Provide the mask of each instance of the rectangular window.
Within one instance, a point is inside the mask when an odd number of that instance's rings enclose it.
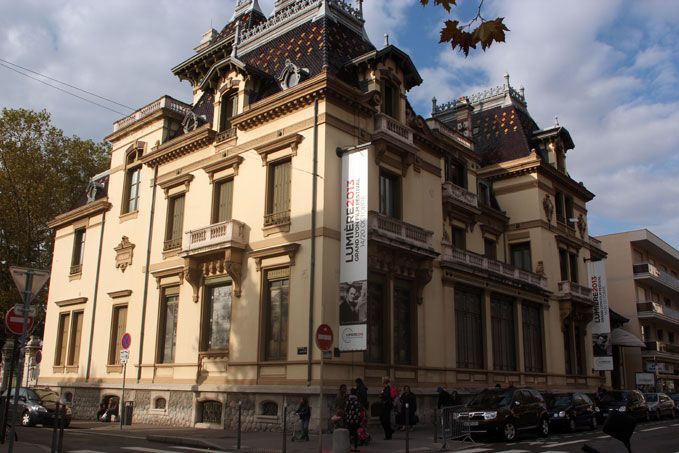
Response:
[[[139,192],[140,187],[141,165],[127,170],[126,174],[125,193],[123,204],[123,213],[132,212],[138,210]]]
[[[560,267],[561,281],[569,281],[569,259],[568,252],[564,249],[559,249],[559,257]]]
[[[382,112],[387,115],[393,118],[398,119],[398,91],[394,85],[390,81],[383,80],[381,84],[382,92]]]
[[[675,333],[673,332],[668,332],[668,343],[673,344],[675,343]]]
[[[574,209],[574,201],[572,197],[566,195],[565,200],[565,214],[567,222],[567,226],[574,228],[575,224],[569,220],[575,218]]]
[[[490,206],[490,190],[489,186],[485,183],[479,183],[478,186],[478,202],[483,205]]]
[[[380,185],[379,189],[380,203],[380,213],[387,216],[399,219],[401,218],[401,198],[400,177],[384,171],[380,171]]]
[[[176,344],[177,322],[178,309],[179,287],[169,287],[163,289],[161,299],[160,309],[159,330],[158,338],[160,342],[158,359],[158,363],[174,363]]]
[[[578,258],[577,254],[571,253],[569,255],[569,262],[570,280],[573,282],[577,283],[578,281]]]
[[[555,194],[555,208],[557,222],[558,221],[562,223],[565,223],[565,216],[564,197],[563,193],[557,191]]]
[[[220,125],[219,132],[223,132],[231,128],[231,119],[238,111],[238,92],[231,92],[233,93],[228,93],[222,96],[221,100],[220,119]]]
[[[228,351],[229,346],[231,315],[232,299],[232,284],[225,284],[205,287],[204,295],[203,322],[201,348],[202,351]]]
[[[659,329],[657,329],[656,334],[657,340],[660,341],[664,341],[664,334],[663,330]]]
[[[168,199],[168,205],[166,223],[166,229],[164,246],[163,250],[171,250],[181,247],[182,242],[185,195],[181,194]]]
[[[67,348],[68,340],[68,336],[70,320],[70,313],[64,313],[59,316],[59,324],[57,342],[57,347],[55,351],[55,359],[54,366],[65,366]]]
[[[484,238],[484,256],[489,259],[496,260],[497,258],[497,245],[496,241],[488,238]]]
[[[491,319],[493,350],[493,369],[498,370],[512,371],[516,370],[516,356],[514,316],[514,300],[508,297],[493,294],[491,297]]]
[[[564,347],[565,357],[564,356],[565,361],[566,375],[573,375],[573,355],[572,351],[573,347],[572,342],[571,324],[568,319],[564,321],[563,334]]]
[[[81,340],[83,319],[84,313],[82,312],[74,312],[72,316],[68,354],[66,364],[70,366],[79,366],[79,359]]]
[[[416,329],[416,308],[413,299],[414,295],[412,282],[405,280],[395,280],[393,301],[394,323],[393,327],[394,337],[394,360],[396,364],[407,365],[415,365],[415,346],[414,342],[417,337],[415,333]]]
[[[121,342],[122,335],[126,332],[127,308],[129,308],[125,305],[113,307],[110,344],[109,349],[109,358],[108,363],[111,365],[120,365],[120,350],[122,349]]]
[[[290,199],[291,177],[291,161],[287,160],[270,165],[269,170],[269,181],[267,205],[267,210],[264,225],[268,226],[284,224],[290,222]]]
[[[264,285],[265,333],[265,343],[264,360],[287,360],[288,328],[289,290],[289,280],[290,272],[289,268],[281,269],[271,270],[266,273]]]
[[[368,329],[367,350],[365,354],[367,362],[374,363],[387,363],[385,352],[388,348],[387,340],[389,336],[385,334],[385,310],[387,294],[385,278],[378,274],[370,274],[368,288]]]
[[[461,250],[466,250],[466,232],[464,228],[453,226],[451,230],[452,234],[453,244],[454,247]]]
[[[525,371],[530,372],[543,372],[543,357],[542,320],[540,312],[540,307],[536,305],[523,302],[522,308],[523,337],[524,357],[524,363]]]
[[[221,181],[215,183],[213,201],[213,209],[212,224],[231,220],[232,216],[233,192],[233,179],[229,179]]]
[[[483,332],[483,328],[482,291],[457,285],[455,286],[455,312],[457,367],[471,369],[483,369],[483,342],[480,337],[480,333]]]
[[[84,255],[86,231],[86,228],[80,228],[75,230],[71,265],[70,274],[77,274],[82,272],[82,267]]]
[[[466,173],[466,169],[465,165],[461,163],[457,160],[451,157],[447,156],[445,158],[445,180],[451,182],[460,187],[467,188]]]
[[[531,272],[532,270],[531,255],[530,242],[523,242],[525,243],[510,244],[511,262],[512,265],[521,269]]]

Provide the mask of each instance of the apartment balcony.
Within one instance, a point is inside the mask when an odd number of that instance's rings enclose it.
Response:
[[[449,181],[442,183],[442,198],[444,214],[451,218],[457,219],[468,225],[473,225],[477,223],[482,210],[478,207],[478,202],[477,195]]]
[[[592,297],[592,292],[591,288],[583,286],[571,281],[559,281],[557,284],[557,297],[562,300],[567,299],[571,299],[591,306],[593,302]]]
[[[174,112],[182,116],[192,107],[185,103],[168,96],[164,96],[159,99],[139,109],[130,115],[113,123],[113,131],[116,132],[142,120],[160,111],[165,111]]]
[[[427,230],[395,218],[384,215],[374,211],[370,211],[368,219],[368,231],[370,239],[392,248],[393,248],[416,255],[421,258],[433,259],[439,255],[433,248],[433,232]]]
[[[383,113],[376,113],[374,121],[374,134],[383,134],[396,140],[413,146],[413,132],[410,128],[399,121]]]
[[[491,259],[475,253],[455,248],[450,243],[443,243],[442,247],[441,266],[449,268],[465,273],[469,273],[513,286],[522,287],[531,287],[539,289],[543,291],[548,291],[548,281],[544,276],[527,271],[497,260]]]
[[[237,132],[237,128],[236,127],[226,128],[225,130],[220,132],[216,135],[215,142],[218,143],[225,141],[232,138],[236,137]]]
[[[641,281],[657,289],[674,291],[675,293],[679,294],[679,278],[676,277],[665,271],[659,269],[655,266],[649,263],[633,264],[634,279]]]
[[[165,252],[181,248],[182,242],[182,240],[181,235],[180,237],[174,238],[169,239],[164,241],[163,251]]]
[[[652,358],[655,360],[660,359],[679,362],[679,345],[675,345],[660,341],[645,341],[646,349],[641,351],[641,356],[645,358]]]
[[[228,248],[245,249],[248,242],[248,230],[246,225],[242,222],[235,220],[222,221],[202,228],[186,232],[183,242],[181,256],[186,258],[188,257],[208,254],[217,251]]]
[[[679,310],[676,310],[656,302],[638,302],[637,307],[638,319],[647,319],[656,321],[676,327],[679,326]]]

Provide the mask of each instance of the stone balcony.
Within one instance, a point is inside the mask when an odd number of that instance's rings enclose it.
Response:
[[[376,113],[374,119],[374,134],[384,134],[397,140],[405,143],[411,145],[413,144],[413,132],[410,128],[399,121],[383,113]]]
[[[192,106],[168,96],[163,96],[157,100],[137,110],[128,116],[113,123],[113,132],[116,132],[144,119],[157,112],[164,110],[179,113],[177,114],[184,115]]]
[[[673,327],[679,326],[679,311],[657,302],[637,302],[637,314],[639,319],[646,319],[658,321],[675,326]]]
[[[395,218],[384,215],[374,211],[370,211],[368,219],[368,229],[370,238],[389,246],[411,252],[421,256],[432,259],[439,255],[433,248],[433,232],[427,230]]]
[[[654,265],[649,263],[639,263],[633,265],[634,280],[642,280],[649,285],[659,289],[671,290],[678,294],[679,294],[679,279],[671,274],[658,268]]]
[[[583,286],[571,281],[559,281],[557,284],[557,297],[561,299],[575,299],[580,302],[586,303],[591,305],[593,303],[592,298],[592,292],[591,288]]]
[[[539,288],[544,291],[548,291],[548,281],[544,276],[527,271],[497,260],[491,259],[475,253],[455,248],[450,243],[442,243],[442,250],[441,263],[443,267],[454,267],[464,272],[469,272],[495,280],[522,287],[527,285]]]
[[[442,193],[444,202],[448,201],[448,200],[461,203],[476,208],[478,207],[478,202],[476,194],[456,185],[449,181],[447,181],[442,184]]]
[[[187,257],[205,254],[226,248],[230,248],[245,249],[248,242],[248,229],[244,223],[236,220],[229,220],[222,222],[216,223],[202,228],[186,232],[182,247],[181,257]]]

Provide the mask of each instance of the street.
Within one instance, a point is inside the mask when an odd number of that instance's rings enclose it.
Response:
[[[147,425],[127,427],[121,432],[116,425],[91,422],[74,421],[71,428],[65,431],[63,451],[67,453],[102,453],[117,452],[166,453],[212,451],[234,452],[235,438],[234,433],[217,430],[206,430],[156,427]],[[462,453],[556,453],[579,452],[586,443],[603,453],[626,452],[621,443],[604,434],[599,429],[594,431],[585,430],[574,433],[555,433],[546,438],[538,438],[529,433],[510,443],[492,442],[486,439],[480,439],[474,444],[455,443],[450,450]],[[672,420],[639,424],[632,438],[632,451],[648,453],[679,453],[679,422]],[[14,451],[18,453],[44,453],[50,451],[52,432],[50,428],[18,428],[19,441],[15,445]],[[281,433],[243,433],[244,448],[272,451],[282,451]],[[391,453],[406,451],[403,436],[390,441],[382,440],[376,425],[373,429],[373,443],[360,449],[364,452]],[[414,452],[438,451],[440,446],[433,443],[428,428],[423,426],[413,432],[410,448]],[[145,437],[150,434],[179,439],[203,440],[223,447],[218,450],[169,443],[150,442]],[[287,443],[287,451],[291,453],[318,451],[318,437],[312,435],[309,443]],[[328,434],[324,439],[324,451],[330,452],[332,443],[331,438]],[[0,452],[7,452],[6,444],[0,447]]]

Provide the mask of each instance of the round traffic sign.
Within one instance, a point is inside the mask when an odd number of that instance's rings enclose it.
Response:
[[[124,333],[121,339],[121,344],[122,348],[126,350],[127,349],[130,347],[131,343],[131,335],[128,333]]]
[[[12,333],[16,335],[21,335],[23,332],[24,318],[23,314],[19,315],[13,306],[12,308],[8,310],[5,316],[5,323],[8,330]],[[28,317],[27,331],[29,332],[33,329],[34,319],[30,314]]]
[[[330,326],[326,324],[321,324],[317,329],[315,338],[317,347],[324,351],[330,350],[332,347],[334,338],[332,330]]]
[[[36,364],[40,364],[42,359],[42,354],[41,350],[38,350],[36,353],[35,358],[35,362]]]

